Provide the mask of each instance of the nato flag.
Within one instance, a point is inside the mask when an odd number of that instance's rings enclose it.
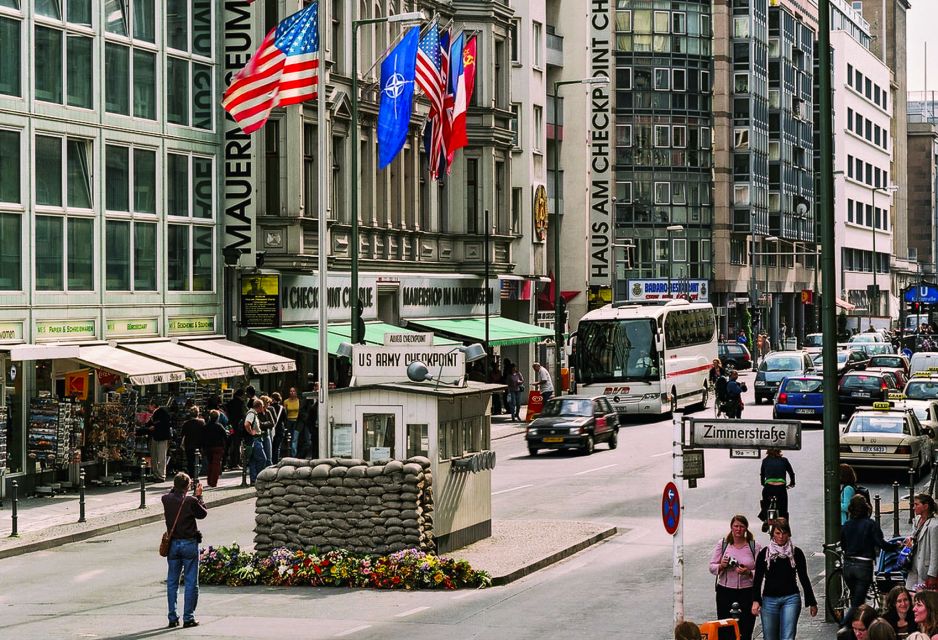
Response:
[[[405,143],[410,123],[414,90],[416,60],[420,28],[413,26],[383,62],[381,66],[381,96],[377,128],[379,151],[379,169],[385,168],[400,151]]]

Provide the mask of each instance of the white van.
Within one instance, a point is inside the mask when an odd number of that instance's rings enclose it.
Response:
[[[918,352],[913,354],[910,360],[910,375],[914,375],[916,372],[925,371],[933,367],[938,368],[938,352]]]

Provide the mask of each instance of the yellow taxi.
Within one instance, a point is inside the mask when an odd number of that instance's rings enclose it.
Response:
[[[856,468],[874,468],[913,469],[918,473],[927,470],[933,456],[933,441],[935,433],[931,426],[923,425],[913,410],[887,401],[873,403],[873,407],[861,407],[852,415],[840,435],[840,460]]]

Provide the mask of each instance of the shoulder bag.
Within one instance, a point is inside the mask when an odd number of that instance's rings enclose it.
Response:
[[[170,549],[171,539],[182,510],[188,497],[184,496],[177,512],[177,515],[171,529],[163,533],[159,548],[159,553],[161,557],[167,557]]]

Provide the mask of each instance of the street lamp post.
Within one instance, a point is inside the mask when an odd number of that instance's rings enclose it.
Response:
[[[868,316],[869,326],[872,326],[872,320],[874,312],[873,305],[875,300],[877,315],[880,311],[879,302],[880,301],[878,282],[878,255],[876,249],[876,236],[878,224],[876,218],[875,196],[877,192],[885,193],[887,196],[897,191],[899,187],[895,185],[891,185],[885,188],[870,187],[871,193],[872,220],[872,248],[873,258],[872,262],[873,270],[873,287],[868,304]],[[888,210],[884,210],[881,216],[881,220],[888,214]]]
[[[668,245],[667,278],[667,298],[670,299],[672,295],[672,273],[673,269],[672,250],[672,241],[671,234],[683,232],[685,228],[681,225],[669,225],[666,229],[667,233]]]
[[[360,335],[357,321],[359,302],[358,275],[359,267],[359,190],[360,186],[359,171],[359,129],[358,114],[359,106],[358,83],[358,27],[382,23],[401,23],[408,24],[421,22],[426,18],[422,12],[408,12],[379,18],[352,20],[351,88],[350,105],[351,112],[352,144],[350,163],[352,186],[350,195],[351,211],[351,265],[350,269],[351,285],[350,297],[351,327],[351,343],[356,344],[364,341],[364,336]],[[320,304],[326,304],[326,291],[319,291]]]
[[[609,79],[604,77],[591,77],[577,80],[554,81],[553,88],[552,102],[554,115],[554,150],[551,161],[553,175],[554,195],[554,215],[552,239],[553,243],[554,275],[554,297],[555,359],[553,376],[555,392],[559,396],[562,391],[561,369],[564,343],[564,323],[562,318],[565,304],[561,294],[561,270],[560,229],[559,152],[560,140],[557,134],[557,125],[559,109],[558,95],[560,87],[573,84],[604,85],[609,83]]]

